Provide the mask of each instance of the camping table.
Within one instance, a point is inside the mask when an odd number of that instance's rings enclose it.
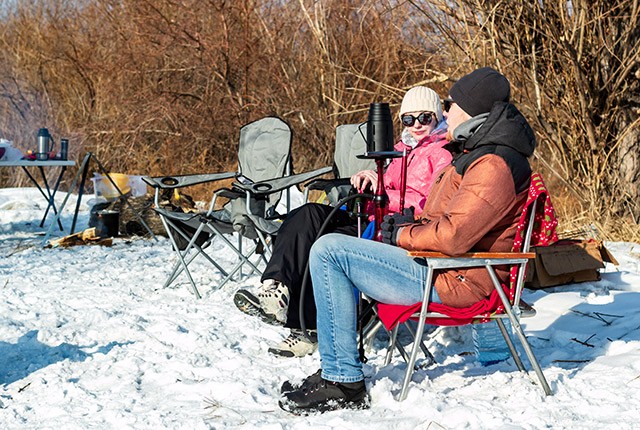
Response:
[[[31,181],[37,188],[47,201],[47,206],[39,227],[43,227],[45,220],[51,209],[54,214],[58,214],[54,199],[62,178],[68,166],[75,166],[76,162],[72,160],[48,160],[44,161],[36,160],[27,160],[24,159],[15,161],[0,161],[0,167],[21,167]],[[60,167],[60,171],[55,182],[53,187],[50,187],[44,168]],[[37,167],[40,173],[42,180],[42,186],[29,170],[28,167]],[[64,230],[58,216],[57,221],[60,230]]]

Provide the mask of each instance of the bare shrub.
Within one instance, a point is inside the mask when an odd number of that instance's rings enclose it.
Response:
[[[553,182],[555,191],[572,196],[574,209],[563,218],[567,223],[584,219],[603,221],[605,232],[623,231],[616,223],[635,225],[636,229],[640,220],[640,28],[640,5],[636,0],[549,2],[516,2],[505,0],[459,0],[455,1],[411,1],[419,10],[439,11],[427,15],[442,28],[446,28],[450,39],[449,45],[459,57],[464,71],[479,65],[491,65],[505,72],[514,84],[517,104],[532,122],[538,137],[538,167],[556,176]],[[613,233],[607,237],[621,238],[619,234]]]
[[[25,150],[33,146],[36,128],[46,125],[56,137],[70,136],[72,151],[76,156],[92,150],[111,170],[140,174],[170,174],[234,169],[238,130],[242,124],[266,115],[278,115],[290,123],[294,131],[295,169],[299,171],[331,162],[335,125],[365,121],[369,102],[382,101],[398,104],[405,89],[419,82],[443,80],[437,69],[437,41],[431,38],[416,38],[411,28],[411,8],[390,2],[345,1],[341,0],[280,2],[266,0],[220,1],[125,0],[72,2],[52,0],[46,2],[16,3],[0,23],[4,35],[0,72],[11,83],[0,98],[0,108],[7,115],[0,119],[0,130]]]
[[[416,84],[427,84],[444,96],[452,81],[478,66],[491,65],[506,73],[512,82],[515,101],[533,125],[539,140],[537,164],[556,194],[566,202],[565,220],[610,219],[603,228],[614,238],[621,237],[616,223],[638,226],[640,177],[639,118],[640,95],[638,0],[550,2],[516,2],[504,0],[294,0],[287,2],[271,0],[25,0],[3,3],[0,20],[0,135],[14,141],[22,150],[34,149],[36,129],[47,126],[56,138],[70,137],[72,157],[79,159],[90,150],[112,171],[151,175],[234,170],[239,126],[266,115],[278,115],[290,123],[294,131],[294,163],[296,172],[330,163],[335,125],[365,121],[369,102],[386,101],[397,107],[405,90]],[[5,169],[0,171],[1,184],[26,185],[22,175],[13,175]]]

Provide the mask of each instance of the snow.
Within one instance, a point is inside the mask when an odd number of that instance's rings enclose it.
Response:
[[[47,249],[41,246],[45,229],[38,227],[46,203],[35,189],[1,189],[0,202],[0,427],[6,429],[224,429],[411,429],[542,429],[636,429],[640,420],[640,244],[619,242],[605,244],[621,264],[605,268],[600,281],[526,292],[524,298],[536,307],[537,316],[523,320],[525,331],[554,394],[546,398],[533,372],[519,373],[512,360],[482,368],[473,358],[470,328],[438,328],[426,342],[439,362],[415,373],[405,402],[395,401],[406,368],[399,355],[385,368],[385,336],[379,334],[368,353],[369,362],[364,366],[373,407],[364,411],[339,411],[303,417],[293,416],[279,409],[277,402],[280,384],[287,379],[299,380],[319,368],[318,353],[301,359],[280,359],[267,353],[268,346],[284,338],[288,332],[240,313],[231,300],[238,287],[257,284],[257,275],[217,288],[220,276],[206,260],[195,260],[192,272],[203,297],[199,301],[192,296],[183,277],[169,288],[162,288],[174,260],[168,240],[115,239],[112,247],[90,246]],[[217,239],[211,253],[227,266],[235,260]],[[89,217],[89,206],[83,201],[78,226],[85,227]],[[65,227],[72,223],[71,203],[61,216]]]

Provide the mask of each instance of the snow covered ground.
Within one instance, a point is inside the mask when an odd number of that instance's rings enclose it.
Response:
[[[512,360],[488,367],[479,366],[473,355],[469,328],[439,328],[427,342],[439,363],[415,374],[407,400],[399,404],[393,397],[399,390],[405,366],[399,356],[384,368],[384,335],[377,336],[365,369],[373,407],[364,411],[339,411],[307,417],[295,417],[279,409],[277,399],[281,382],[311,374],[319,367],[318,354],[300,359],[281,359],[267,354],[268,346],[286,337],[286,331],[240,313],[232,303],[232,295],[241,286],[258,282],[257,276],[216,289],[220,276],[204,261],[195,261],[193,273],[204,297],[197,301],[189,292],[182,277],[176,286],[161,288],[174,261],[168,240],[116,239],[112,247],[80,246],[67,249],[42,249],[43,229],[38,227],[44,202],[35,189],[2,189],[0,197],[0,429],[163,429],[257,429],[397,429],[634,429],[640,421],[640,245],[632,243],[606,243],[621,265],[607,267],[600,282],[570,285],[542,291],[527,291],[524,298],[535,306],[538,315],[524,320],[525,330],[555,395],[545,398],[533,375],[518,372]],[[221,261],[229,263],[232,257],[215,241],[213,253]],[[82,204],[79,227],[88,225],[88,205]],[[65,209],[63,223],[69,227],[72,214]]]

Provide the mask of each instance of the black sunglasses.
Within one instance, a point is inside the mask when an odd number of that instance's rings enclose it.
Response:
[[[428,113],[424,112],[415,117],[412,115],[402,115],[401,120],[405,127],[409,127],[413,126],[416,120],[421,124],[425,126],[430,124],[433,119],[433,113]]]
[[[448,113],[453,103],[454,105],[455,101],[449,98],[447,99],[445,99],[442,101],[443,105],[443,110]]]

